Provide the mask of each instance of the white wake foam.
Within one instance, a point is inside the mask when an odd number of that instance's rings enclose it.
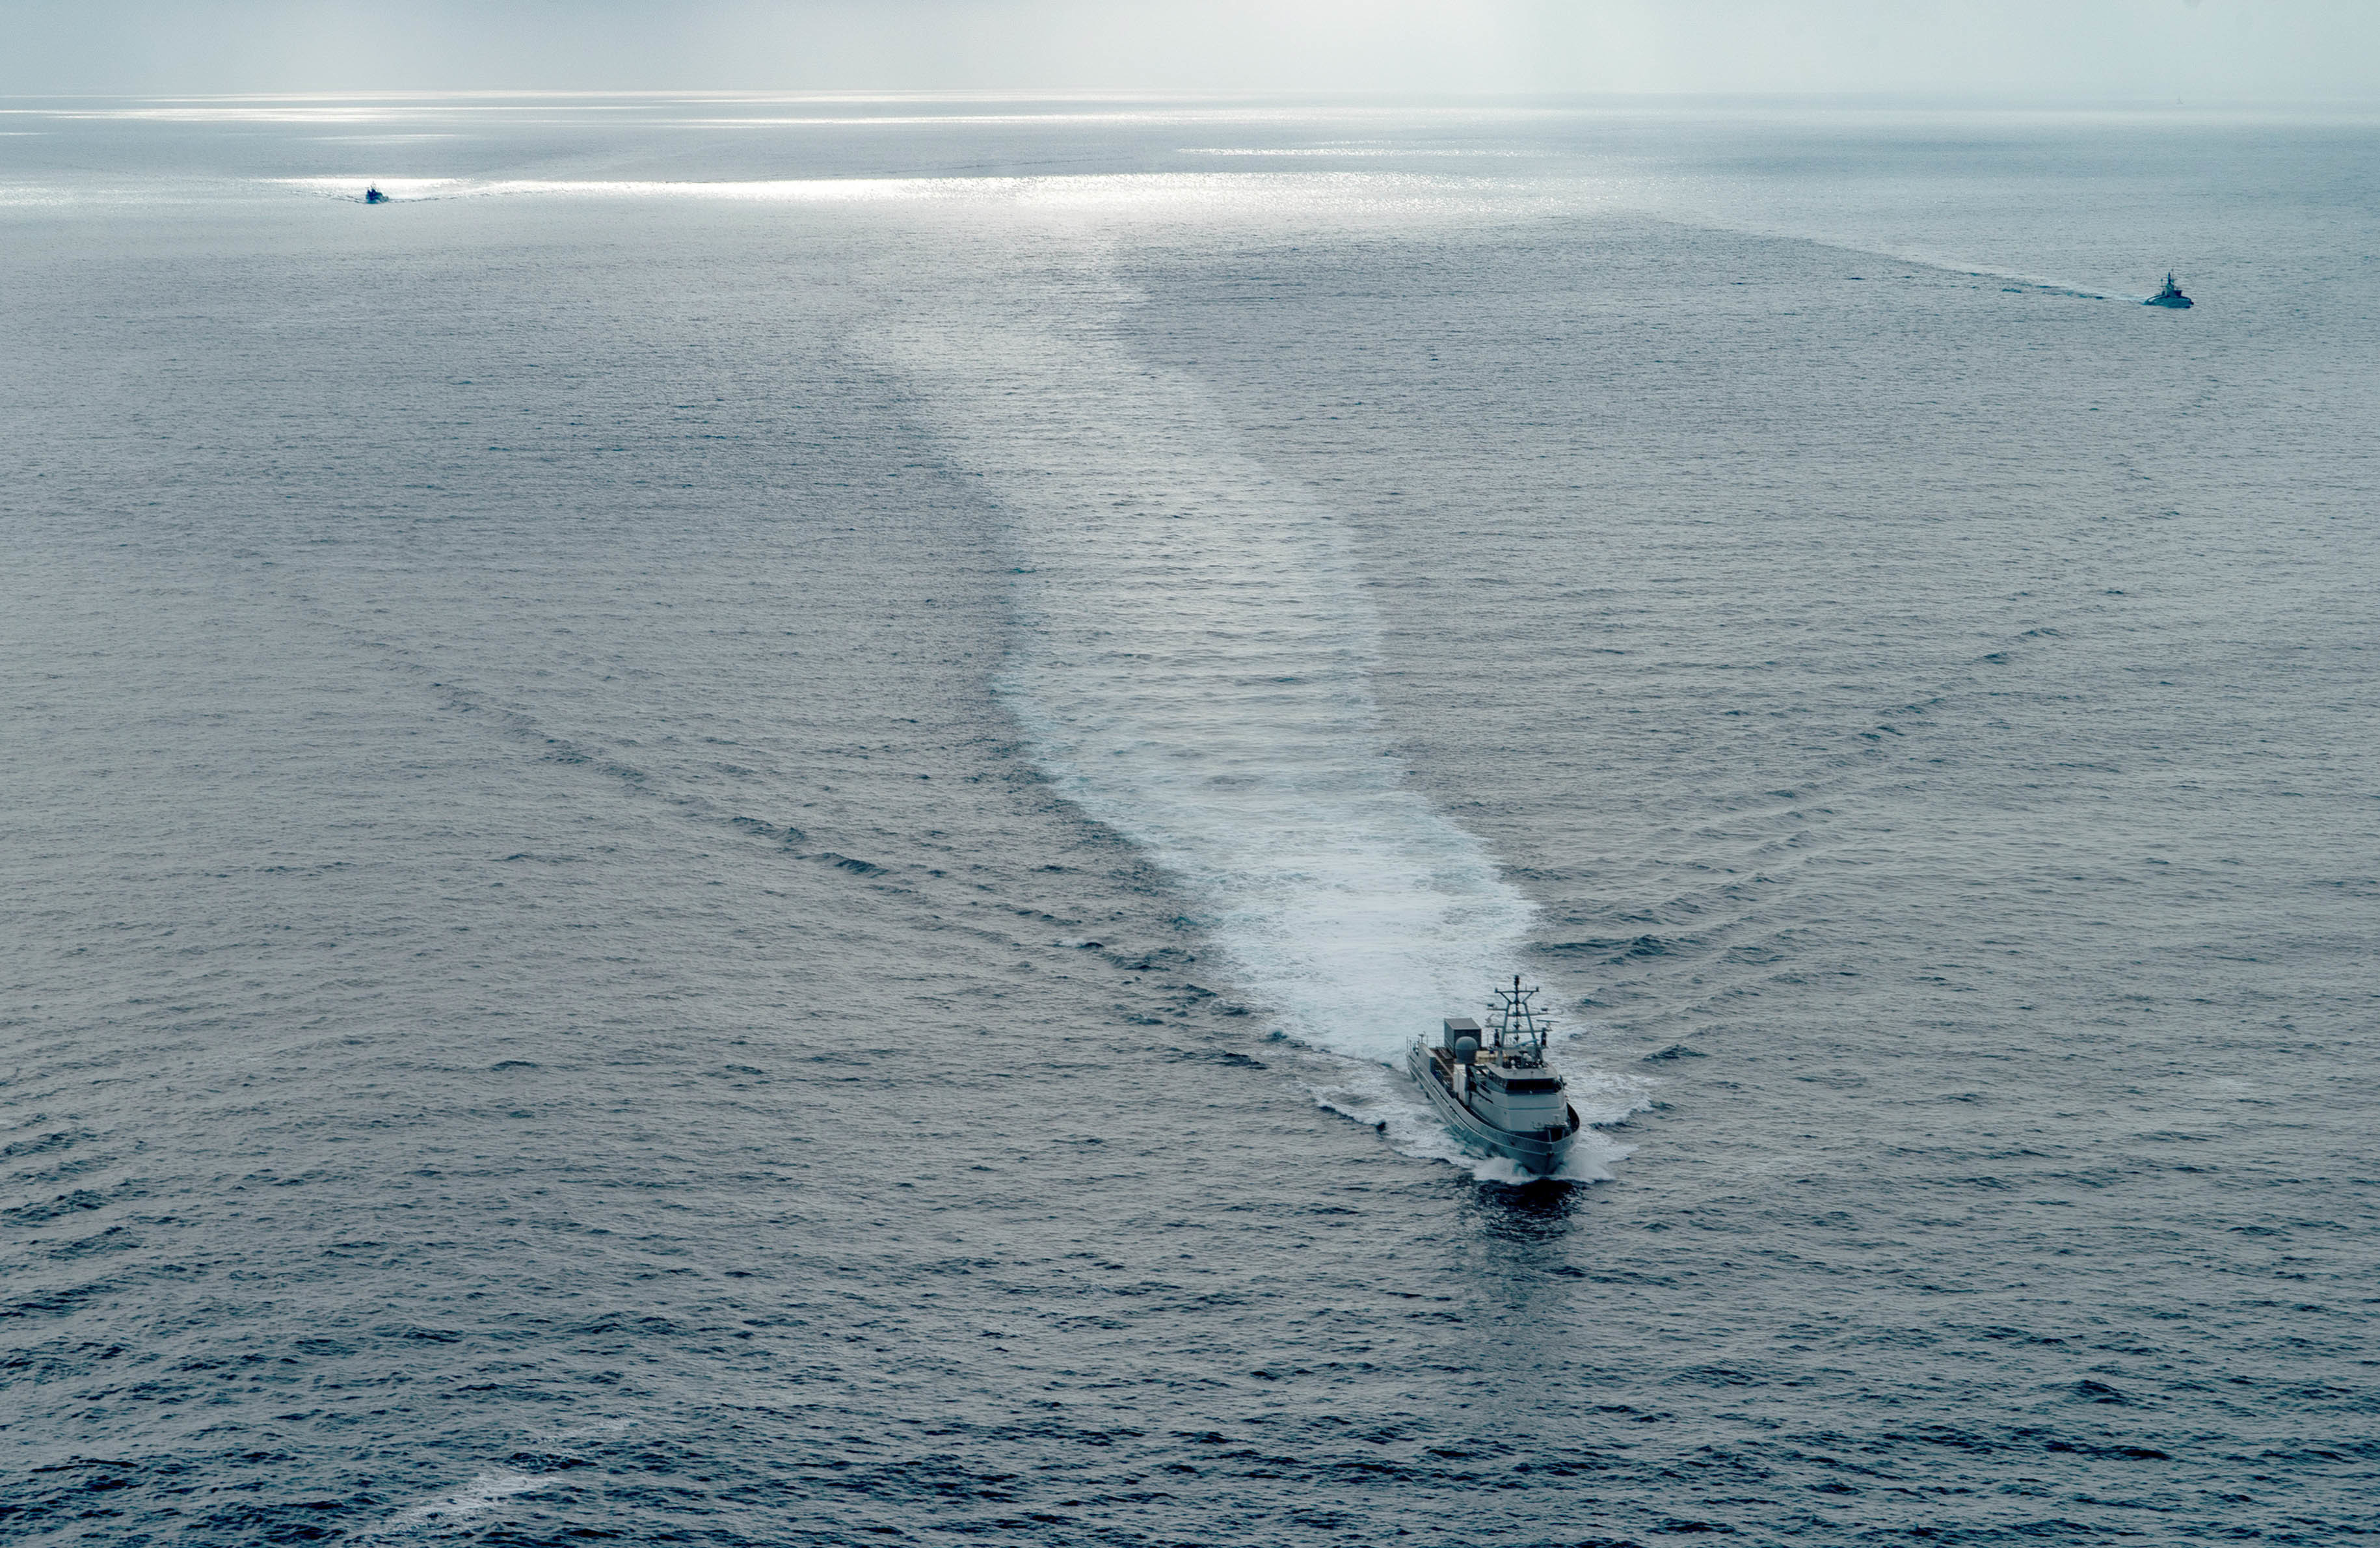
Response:
[[[1470,1007],[1518,957],[1532,913],[1475,839],[1432,808],[1388,749],[1369,682],[1379,632],[1342,532],[1327,508],[1247,454],[1196,381],[1135,357],[1114,334],[1115,288],[1087,275],[1063,298],[1075,321],[1053,322],[1044,296],[1014,296],[917,320],[898,342],[960,458],[992,482],[1016,546],[1018,643],[1003,683],[1045,768],[1083,809],[1147,847],[1197,902],[1197,922],[1230,960],[1235,983],[1297,1040],[1366,1059],[1387,1059],[1449,1010]]]
[[[434,1535],[475,1527],[479,1520],[506,1498],[544,1488],[546,1481],[528,1474],[502,1470],[482,1471],[455,1493],[409,1508],[393,1518],[374,1536]]]

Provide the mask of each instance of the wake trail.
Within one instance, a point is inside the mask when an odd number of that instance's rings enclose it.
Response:
[[[1328,1055],[1307,1082],[1324,1104],[1381,1126],[1403,1150],[1457,1157],[1402,1076],[1381,1068],[1442,1015],[1472,1005],[1523,951],[1536,912],[1475,838],[1430,805],[1390,750],[1370,683],[1381,633],[1344,530],[1317,499],[1245,452],[1200,382],[1134,355],[1118,326],[1130,294],[1093,270],[975,290],[961,304],[906,308],[876,335],[913,381],[956,462],[987,480],[1014,544],[1016,643],[1001,687],[1062,794],[1148,850],[1177,880],[1244,995],[1263,1004],[1287,1038]]]
[[[1198,922],[1293,1038],[1360,1058],[1387,1059],[1449,1006],[1467,1006],[1524,943],[1534,911],[1474,837],[1432,809],[1389,751],[1369,682],[1380,634],[1343,533],[1327,509],[1243,451],[1197,382],[1135,357],[1115,333],[1122,290],[1078,275],[1060,309],[1041,296],[1010,296],[914,319],[895,345],[961,463],[990,480],[1014,547],[1017,645],[1002,683],[1044,768],[1069,799],[1151,851],[1198,903]]]
[[[1791,242],[1942,274],[2008,282],[2032,291],[2097,301],[2140,302],[2148,296],[2097,287],[2025,271],[1999,267],[1920,249],[1899,248],[1829,236],[1803,228],[1710,212],[1678,211],[1655,202],[1644,205],[1645,212],[1683,226]]]

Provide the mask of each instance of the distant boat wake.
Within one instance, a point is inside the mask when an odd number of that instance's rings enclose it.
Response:
[[[2026,290],[2091,300],[2142,300],[2143,296],[2122,295],[2027,272],[1980,266],[1952,259],[1922,257],[1862,248],[1846,248],[1916,267],[1973,278],[2001,281]]]
[[[364,202],[405,202],[527,196],[684,199],[775,203],[903,201],[924,199],[1017,195],[1068,187],[1087,197],[1133,184],[1181,183],[1179,175],[1147,173],[1064,176],[974,176],[709,180],[503,178],[382,178]],[[2033,291],[2090,300],[2143,302],[2152,296],[2099,288],[2049,276],[1975,263],[1955,257],[1864,244],[1709,209],[1681,208],[1657,200],[1641,205],[1644,212],[1681,224],[1795,241],[1939,272],[2003,282]],[[293,190],[343,200],[356,200],[357,175],[269,178],[270,183]],[[1489,180],[1430,179],[1444,193],[1480,199],[1500,187]],[[1232,155],[1319,155],[1341,151],[1233,151]],[[1501,192],[1520,205],[1542,205],[1504,187]]]
[[[1759,219],[1698,203],[1684,207],[1653,200],[1637,205],[1646,213],[1685,225],[1799,243],[1939,273],[2001,282],[2031,291],[2092,300],[2142,302],[2150,298],[2144,294],[2129,294],[2032,272],[1976,262],[1952,255],[1877,245],[1828,235],[1791,223]]]
[[[1230,960],[1240,992],[1262,1002],[1289,1038],[1357,1061],[1314,1071],[1326,1102],[1383,1127],[1405,1148],[1455,1155],[1451,1141],[1412,1114],[1427,1111],[1384,1065],[1442,1015],[1469,1007],[1520,958],[1535,912],[1475,838],[1429,805],[1389,751],[1369,683],[1379,635],[1344,534],[1327,509],[1244,452],[1196,381],[1134,357],[1114,328],[1126,295],[1098,275],[1076,274],[953,306],[917,312],[890,330],[891,344],[960,462],[990,482],[1015,549],[1017,644],[1002,685],[1042,764],[1069,800],[1151,852],[1196,902],[1196,921]]]

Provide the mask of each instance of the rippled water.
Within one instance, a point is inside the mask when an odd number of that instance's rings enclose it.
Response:
[[[20,1542],[1448,1543],[2354,1541],[2374,1487],[2371,954],[2380,831],[2372,777],[2374,129],[2361,121],[1200,103],[26,103],[0,150],[6,260],[5,789],[6,1535]],[[1597,1134],[1569,1181],[1516,1188],[1459,1155],[1386,1060],[1507,970],[1547,983]],[[2202,304],[2179,316],[2131,305],[2171,265]]]

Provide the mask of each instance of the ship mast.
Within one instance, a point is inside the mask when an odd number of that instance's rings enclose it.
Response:
[[[1516,974],[1511,988],[1495,990],[1496,1002],[1490,1007],[1494,1046],[1500,1049],[1515,1049],[1542,1058],[1551,1024],[1533,1004],[1534,997],[1541,990],[1536,986],[1524,987]]]

